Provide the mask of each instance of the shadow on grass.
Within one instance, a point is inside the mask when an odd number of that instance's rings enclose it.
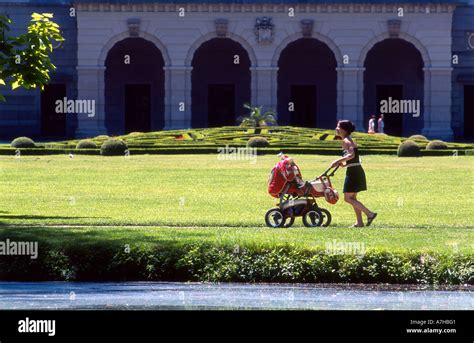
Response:
[[[31,215],[0,215],[0,220],[1,218],[6,219],[26,219],[24,220],[33,219],[39,219],[43,220],[56,219],[95,219],[99,218],[104,219],[108,219],[108,217],[92,217],[72,216],[51,216]]]
[[[178,233],[174,232],[170,236],[160,231],[160,234],[152,235],[136,229],[128,228],[113,229],[89,228],[62,228],[28,227],[2,228],[0,225],[0,240],[8,239],[18,241],[35,241],[42,242],[49,245],[65,247],[69,246],[82,247],[93,247],[98,245],[107,247],[122,246],[126,244],[133,245],[147,245],[151,244],[156,245],[179,247],[194,242],[201,242],[212,241],[213,233],[183,231]]]

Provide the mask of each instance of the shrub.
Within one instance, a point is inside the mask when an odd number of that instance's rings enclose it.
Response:
[[[123,140],[111,138],[104,142],[101,147],[101,155],[106,156],[123,156],[128,147],[126,143]]]
[[[100,135],[96,137],[96,139],[105,140],[111,138],[107,135]]]
[[[425,136],[421,135],[413,135],[409,137],[409,139],[414,140],[428,140]]]
[[[251,147],[260,148],[269,147],[270,145],[266,138],[256,136],[258,137],[253,137],[249,139],[247,143],[247,147]]]
[[[84,139],[84,140],[79,141],[76,146],[76,149],[94,149],[98,148],[97,144],[91,140]]]
[[[397,151],[397,155],[400,157],[415,157],[420,156],[420,149],[419,147],[414,141],[410,140],[406,140],[400,144]]]
[[[36,146],[33,140],[27,137],[18,137],[11,142],[11,147],[16,148],[35,148]]]
[[[447,149],[448,147],[446,143],[440,140],[434,140],[430,142],[429,142],[426,147],[426,150],[432,150],[443,149]]]

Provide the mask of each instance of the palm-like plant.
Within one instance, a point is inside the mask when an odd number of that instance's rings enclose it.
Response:
[[[277,123],[275,117],[275,112],[269,111],[262,113],[262,106],[252,106],[249,104],[244,104],[244,107],[250,110],[250,115],[238,118],[241,120],[240,126],[248,126],[259,127],[271,125]]]

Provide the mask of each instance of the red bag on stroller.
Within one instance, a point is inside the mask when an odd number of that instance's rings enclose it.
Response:
[[[278,198],[282,192],[291,193],[296,193],[301,190],[299,190],[296,184],[292,183],[297,178],[303,179],[298,166],[294,163],[292,159],[287,156],[283,156],[281,161],[278,162],[272,170],[268,182],[268,192],[272,197]],[[287,187],[288,183],[290,183],[289,188],[285,191],[285,187]]]

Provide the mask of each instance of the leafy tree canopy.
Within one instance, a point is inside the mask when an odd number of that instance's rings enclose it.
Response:
[[[53,50],[53,43],[65,40],[61,35],[59,25],[52,21],[53,14],[49,13],[33,13],[27,32],[18,36],[7,36],[12,22],[7,15],[0,14],[0,87],[10,85],[13,90],[20,87],[27,89],[33,89],[38,88],[43,90],[45,85],[50,81],[49,72],[57,68],[51,63],[50,56]],[[0,100],[4,102],[5,98],[0,93]]]

